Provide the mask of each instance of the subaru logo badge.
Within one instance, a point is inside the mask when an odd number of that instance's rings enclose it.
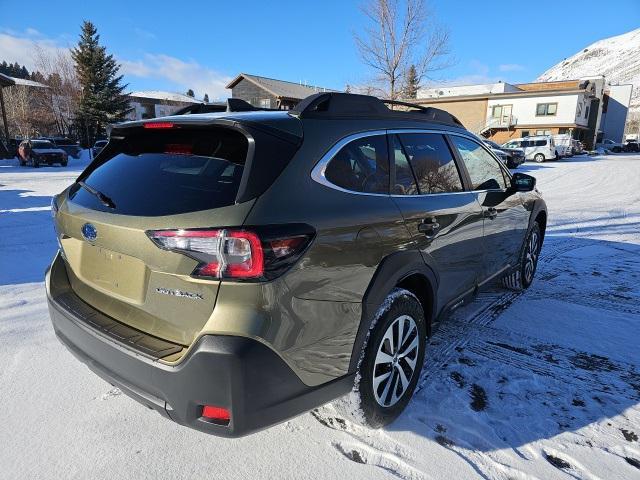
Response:
[[[97,230],[95,226],[89,223],[85,223],[82,227],[81,230],[82,235],[84,239],[90,242],[92,242],[96,240],[97,236]]]

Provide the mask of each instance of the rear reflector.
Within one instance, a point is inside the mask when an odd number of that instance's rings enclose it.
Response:
[[[206,420],[225,425],[229,423],[230,419],[230,413],[228,409],[216,406],[205,405],[202,409],[201,417]]]
[[[148,129],[169,129],[174,127],[174,124],[171,122],[149,122],[143,124],[143,128]]]

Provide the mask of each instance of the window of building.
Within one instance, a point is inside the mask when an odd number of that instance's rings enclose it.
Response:
[[[493,106],[491,112],[491,117],[494,118],[501,118],[502,114],[502,106]]]
[[[271,108],[271,99],[267,98],[265,99],[260,99],[260,108]]]
[[[551,130],[547,129],[539,129],[538,131],[537,129],[535,135],[550,135],[552,134]]]
[[[528,137],[530,135],[530,131],[528,130],[524,130],[521,132],[521,136],[524,137]]]
[[[389,193],[389,168],[386,135],[377,135],[354,140],[342,148],[329,163],[325,171],[325,178],[334,185],[350,191],[368,193]]]
[[[439,134],[413,133],[399,135],[402,146],[417,181],[419,193],[424,194],[445,193],[463,191],[462,181],[452,153],[443,136]]]
[[[474,191],[475,190],[506,189],[507,185],[502,168],[500,166],[498,161],[484,149],[481,145],[474,141],[460,136],[451,136],[452,140],[459,152],[464,162],[470,177]]]
[[[536,111],[536,116],[552,116],[556,115],[557,109],[557,103],[543,103],[537,104]]]

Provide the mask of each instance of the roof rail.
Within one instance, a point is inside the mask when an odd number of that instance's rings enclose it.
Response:
[[[464,128],[463,124],[454,116],[444,110],[396,100],[382,100],[373,96],[332,92],[313,94],[299,102],[289,113],[301,118],[326,118],[363,116],[373,118],[387,118],[417,120],[441,123],[453,126]],[[386,104],[413,108],[413,110],[393,110],[388,108]]]

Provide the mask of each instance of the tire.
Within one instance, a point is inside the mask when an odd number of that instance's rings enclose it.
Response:
[[[530,286],[534,279],[542,243],[542,233],[538,223],[536,220],[528,232],[522,247],[520,255],[517,269],[506,276],[502,280],[503,285],[507,288],[518,291],[524,290]]]
[[[615,153],[621,153],[622,149],[621,148],[616,146],[617,147],[613,147],[612,151]]]
[[[539,153],[535,155],[534,156],[534,161],[537,163],[543,163],[545,160],[545,158],[543,154]]]
[[[359,381],[354,388],[354,392],[358,398],[363,423],[370,428],[379,428],[388,424],[398,417],[410,400],[417,384],[424,360],[426,344],[426,327],[423,309],[417,298],[407,290],[396,289],[387,298],[383,304],[387,307],[378,313],[366,340],[358,367],[358,375]],[[400,333],[406,338],[399,348],[396,347]]]

